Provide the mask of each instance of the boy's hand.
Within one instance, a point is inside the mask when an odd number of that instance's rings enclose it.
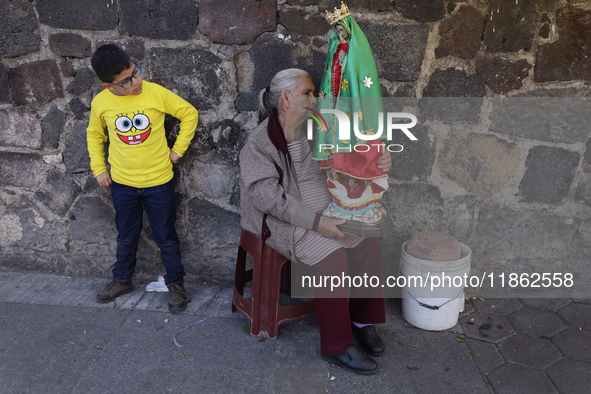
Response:
[[[100,174],[96,177],[97,183],[98,181],[99,186],[106,187],[110,187],[111,185],[111,178],[109,173],[108,171]]]
[[[392,165],[391,156],[390,152],[386,149],[384,149],[384,153],[380,156],[377,162],[377,165],[379,169],[385,172],[388,172]]]
[[[180,159],[179,155],[175,152],[171,150],[170,153],[170,159],[173,164],[176,164],[179,160]]]

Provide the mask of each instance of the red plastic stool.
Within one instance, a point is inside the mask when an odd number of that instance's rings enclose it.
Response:
[[[237,309],[244,313],[249,319],[249,331],[250,335],[261,338],[277,339],[279,324],[286,321],[296,320],[315,313],[315,300],[307,301],[300,304],[288,306],[280,306],[280,299],[281,275],[283,265],[290,262],[290,260],[262,242],[261,237],[242,229],[236,265],[236,270],[232,304],[232,313]],[[244,285],[252,280],[252,296],[250,301],[244,298]],[[246,271],[246,256],[247,252],[253,258],[253,269]]]

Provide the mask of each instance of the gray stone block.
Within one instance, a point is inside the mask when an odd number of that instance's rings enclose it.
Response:
[[[73,2],[62,0],[40,0],[36,2],[40,21],[51,26],[67,29],[102,30],[109,30],[113,29],[117,26],[118,16],[118,2],[97,2],[93,0],[81,0]],[[122,5],[128,3],[123,0]]]
[[[565,143],[570,144],[587,141],[589,136],[588,126],[591,121],[591,103],[583,98],[573,97],[548,97],[554,93],[542,91],[537,94],[550,95],[546,97],[522,97],[496,98],[491,100],[492,108],[489,129],[494,132],[546,142]]]
[[[479,49],[481,45],[481,39],[484,26],[485,16],[474,8],[467,6],[461,6],[458,12],[454,15],[440,24],[439,31],[441,36],[439,46],[435,50],[435,55],[438,57],[455,56],[463,59],[469,59],[473,57]]]
[[[68,104],[69,107],[72,112],[75,116],[77,120],[83,120],[90,110],[90,108],[88,107],[83,103],[81,101],[78,97],[74,97]]]
[[[486,343],[478,340],[466,339],[464,340],[470,348],[473,358],[481,373],[485,374],[504,364],[505,361],[494,344]]]
[[[572,327],[558,334],[552,338],[552,341],[565,358],[572,359],[589,363],[591,360],[591,352],[589,348],[589,344],[591,340],[591,331],[582,330],[578,327]]]
[[[507,316],[508,320],[516,331],[516,332],[540,338],[544,337],[548,338],[552,337],[561,331],[566,329],[567,327],[555,313],[550,311],[527,308],[523,308]]]
[[[506,316],[511,313],[520,309],[521,309],[521,306],[517,299],[507,298],[485,298],[487,299],[474,298],[472,301],[476,310],[483,312],[487,312],[502,316]]]
[[[295,67],[305,70],[311,75],[315,86],[319,86],[323,75],[322,65],[327,55],[312,48],[304,52],[294,45],[287,43],[278,43],[273,41],[265,44],[255,46],[249,51],[238,56],[236,64],[237,68],[238,94],[235,104],[237,111],[249,111],[256,110],[257,104],[257,97],[260,90],[268,86],[271,80],[276,73],[284,69]]]
[[[101,46],[106,44],[111,43],[115,44],[120,47],[127,52],[130,56],[136,60],[140,61],[144,60],[146,52],[143,40],[139,39],[118,39],[116,40],[101,40],[97,41],[97,48]]]
[[[46,205],[59,216],[63,216],[67,211],[77,196],[81,191],[80,187],[68,173],[64,174],[56,168],[52,168],[47,175],[45,181],[41,184],[39,188],[35,193],[35,198]]]
[[[436,21],[444,18],[446,10],[445,9],[445,4],[443,0],[396,0],[394,4],[396,11],[400,13],[403,17],[423,23]]]
[[[60,67],[64,75],[64,76],[71,77],[75,76],[76,72],[74,68],[73,62],[68,60],[61,63],[60,62]]]
[[[428,35],[428,26],[404,25],[400,24],[396,25],[379,23],[371,23],[360,20],[359,25],[366,36],[372,50],[374,58],[376,62],[380,78],[392,81],[407,82],[413,82],[418,79],[425,53]]]
[[[227,0],[202,0],[199,4],[199,31],[208,37],[215,43],[235,45],[249,44],[254,42],[257,36],[265,32],[275,31],[277,27],[277,0],[245,0],[241,1]]]
[[[40,50],[41,37],[35,32],[38,26],[37,17],[32,3],[27,1],[2,1],[0,5],[0,56],[5,57],[15,57]]]
[[[560,393],[566,393],[570,392],[572,393],[585,392],[591,385],[591,367],[588,363],[571,360],[562,360],[549,368],[546,373]]]
[[[12,186],[30,188],[35,187],[39,182],[39,172],[41,167],[42,159],[40,155],[33,153],[0,152],[0,185],[7,186]]]
[[[416,141],[409,140],[403,135],[397,135],[393,141],[388,141],[388,144],[392,143],[403,145],[403,152],[391,153],[392,163],[392,167],[388,173],[391,178],[412,181],[425,180],[430,176],[435,158],[435,139],[429,126],[420,119],[417,125],[410,130],[417,139]]]
[[[486,256],[485,261],[498,262],[511,260],[512,269],[506,272],[518,272],[523,269],[523,272],[554,272],[556,268],[554,258],[565,257],[569,250],[571,243],[580,223],[578,219],[570,220],[563,217],[538,211],[530,212],[522,212],[501,206],[484,205],[479,213],[477,229],[473,237],[474,244],[478,246],[479,252]],[[500,272],[501,265],[495,268],[495,272]],[[552,271],[541,271],[544,267]],[[518,259],[524,259],[521,263]],[[563,264],[567,264],[566,259]]]
[[[536,54],[534,81],[540,83],[555,81],[586,80],[591,79],[591,60],[585,47],[581,44],[591,41],[591,11],[578,9],[571,7],[564,7],[556,11],[556,24],[558,28],[559,39],[554,42],[540,45]]]
[[[561,309],[557,314],[571,327],[580,329],[591,330],[591,305],[578,303],[573,303]]]
[[[0,63],[0,103],[8,103],[12,102],[12,95],[9,78],[8,73],[4,65]]]
[[[484,80],[477,74],[470,74],[460,70],[450,69],[443,70],[437,69],[432,74],[428,83],[423,92],[423,97],[419,102],[419,106],[421,113],[436,120],[451,122],[478,122],[480,118],[481,110],[483,103],[483,98],[486,92]]]
[[[196,107],[199,111],[211,109],[220,104],[220,98],[222,94],[222,82],[220,77],[221,65],[221,59],[210,52],[200,49],[172,48],[154,48],[149,51],[147,57],[152,81],[172,90]]]
[[[65,149],[63,153],[64,163],[69,173],[84,172],[90,170],[90,161],[87,147],[86,134],[86,130],[87,124],[82,122],[74,125],[72,129],[66,138],[65,143]]]
[[[64,96],[57,66],[53,60],[43,60],[36,62],[22,65],[10,70],[9,74],[14,100],[17,105],[25,105],[40,102],[50,102],[56,99]]]
[[[533,42],[536,32],[537,24],[540,18],[536,8],[536,0],[521,0],[516,4],[502,0],[493,0],[489,2],[489,12],[486,19],[483,40],[488,52],[519,52],[520,50],[529,51],[531,50]]]
[[[566,306],[570,304],[570,299],[564,298],[524,298],[518,300],[524,307],[528,308],[532,308],[555,312]]]
[[[65,57],[73,57],[80,58],[92,56],[91,49],[91,42],[86,37],[71,33],[58,33],[50,35],[49,42],[53,50],[59,55]]]
[[[487,376],[496,393],[536,393],[553,394],[558,393],[546,375],[541,371],[512,364],[506,364],[492,372]]]
[[[95,78],[95,73],[91,70],[87,68],[81,70],[76,73],[74,81],[68,86],[66,90],[70,93],[74,95],[78,95],[83,93],[89,90],[94,82]]]
[[[238,156],[247,137],[247,134],[243,128],[242,125],[232,120],[224,120],[223,122],[211,125],[212,130],[219,127],[220,132],[215,151],[214,159],[218,161],[227,163],[233,166],[238,165]]]
[[[560,148],[543,146],[536,146],[531,149],[526,160],[526,171],[520,183],[518,194],[520,201],[531,203],[558,204],[568,195],[574,176],[574,172],[580,160],[580,154]]]
[[[120,24],[120,29],[122,33],[126,33],[133,36],[140,36],[160,39],[181,40],[187,40],[195,34],[198,23],[198,10],[194,1],[188,0],[177,0],[172,7],[169,2],[161,0],[139,0],[137,1],[121,1]]]
[[[41,133],[42,135],[41,121],[35,111],[23,109],[9,109],[11,110],[0,111],[0,130],[3,130],[0,134],[0,146],[17,147],[26,147],[34,149],[41,149]]]
[[[550,365],[560,360],[563,357],[550,340],[538,337],[532,337],[528,335],[519,334],[507,339],[498,345],[499,349],[506,360],[513,363],[538,369],[545,369]]]
[[[516,144],[508,143],[493,136],[476,133],[467,133],[462,130],[452,128],[450,136],[445,142],[444,147],[439,155],[439,166],[441,171],[467,191],[487,196],[491,196],[500,191],[505,184],[511,179],[520,164],[520,149]]]
[[[59,110],[55,104],[52,104],[48,113],[46,114],[41,123],[42,133],[42,139],[46,146],[55,149],[58,147],[58,143],[65,123],[66,114]]]
[[[301,9],[287,9],[279,13],[279,17],[283,26],[285,26],[289,32],[291,32],[308,36],[322,36],[331,30],[331,26],[323,15],[313,15]]]
[[[82,197],[76,202],[68,219],[70,239],[70,252],[74,255],[87,256],[92,256],[93,264],[104,263],[105,261],[114,260],[115,256],[117,231],[115,225],[115,212],[98,197]]]
[[[193,270],[199,272],[201,276],[210,277],[222,282],[231,283],[234,277],[235,264],[241,230],[239,214],[228,211],[200,198],[194,198],[188,201],[188,222],[191,223],[185,240],[188,250],[184,251],[184,255],[195,256],[185,258],[185,264]]]
[[[470,338],[496,344],[509,337],[515,335],[515,332],[505,317],[504,317],[482,312],[476,312],[459,319],[460,323],[464,330],[464,335]]]
[[[349,0],[345,2],[348,6],[350,11],[355,12],[359,9],[371,11],[393,11],[393,0]],[[318,4],[320,10],[323,11],[327,10],[330,12],[334,12],[334,8],[341,9],[341,0],[316,0],[312,1],[308,0],[288,0],[289,5],[308,5],[304,3]]]
[[[494,93],[501,94],[505,94],[512,90],[523,88],[522,80],[528,76],[528,71],[532,66],[524,59],[516,61],[511,61],[502,57],[497,58],[483,57],[478,60],[476,64],[476,69],[478,73],[486,82],[489,87]]]

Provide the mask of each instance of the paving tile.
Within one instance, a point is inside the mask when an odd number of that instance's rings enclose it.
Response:
[[[544,369],[563,358],[561,354],[550,340],[531,336],[523,334],[519,334],[505,340],[498,345],[500,351],[506,361],[539,369]]]
[[[566,358],[587,362],[591,362],[591,337],[591,331],[581,330],[577,328],[570,328],[554,336],[551,340],[557,348],[562,354]]]
[[[571,360],[563,360],[549,368],[546,372],[547,375],[561,393],[582,393],[589,392],[589,388],[591,387],[591,364],[583,362]]]
[[[557,314],[570,326],[574,328],[581,328],[584,330],[591,330],[591,305],[578,303],[573,303],[560,310]]]
[[[476,310],[483,312],[487,312],[492,313],[498,315],[505,316],[512,312],[517,310],[521,308],[521,305],[517,299],[513,298],[489,298],[483,299],[477,298],[473,298],[472,301]]]
[[[591,298],[573,298],[572,301],[578,303],[591,304]]]
[[[506,318],[504,317],[488,313],[480,312],[476,312],[460,318],[460,323],[464,330],[464,335],[470,338],[493,343],[498,343],[504,339],[515,334],[515,332]]]
[[[505,363],[505,361],[494,344],[493,344],[471,339],[466,339],[465,341],[468,345],[471,351],[474,361],[482,373],[485,374],[499,367]]]
[[[546,375],[541,371],[512,364],[507,364],[490,373],[487,377],[497,394],[518,393],[553,394],[558,392]]]
[[[571,302],[569,298],[520,298],[519,301],[524,307],[526,307],[551,311],[556,311],[567,305]]]
[[[546,336],[547,337],[551,337],[561,331],[566,329],[567,327],[555,313],[545,310],[527,308],[523,308],[507,316],[507,319],[517,333],[523,333],[538,337]]]

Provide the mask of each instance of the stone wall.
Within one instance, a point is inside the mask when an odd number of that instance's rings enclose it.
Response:
[[[322,14],[340,3],[336,0],[110,0],[104,2],[51,0],[6,0],[0,6],[0,270],[109,277],[115,250],[114,214],[108,191],[98,186],[90,171],[85,136],[91,98],[102,89],[90,66],[90,56],[97,47],[108,42],[118,43],[143,65],[145,79],[159,83],[190,101],[201,112],[197,135],[175,171],[178,196],[178,227],[189,280],[232,282],[239,232],[238,153],[249,131],[256,125],[255,95],[279,69],[296,66],[310,72],[317,87],[320,82],[330,29]],[[539,272],[540,267],[585,272],[591,251],[591,143],[586,112],[574,112],[583,127],[550,129],[540,106],[516,113],[514,124],[494,104],[477,108],[476,118],[459,128],[444,122],[422,122],[413,130],[420,139],[395,155],[385,202],[394,219],[394,230],[383,238],[383,255],[388,266],[398,261],[401,243],[414,231],[437,230],[449,233],[474,249],[473,272],[504,270]],[[582,0],[349,0],[348,4],[374,51],[385,97],[416,98],[460,97],[579,97],[588,96],[591,73],[591,1]],[[140,244],[138,276],[148,280],[162,271],[147,220]],[[178,129],[178,121],[169,117],[166,128],[172,142]],[[430,106],[419,105],[427,117]]]

